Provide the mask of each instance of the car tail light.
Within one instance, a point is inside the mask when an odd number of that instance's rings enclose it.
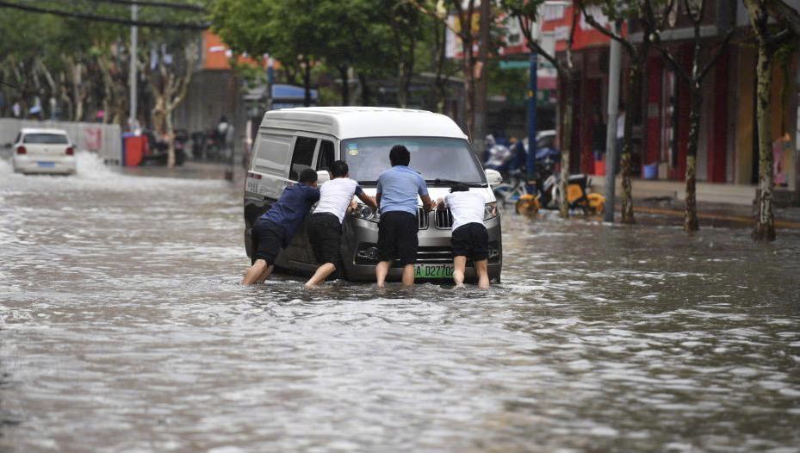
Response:
[[[72,156],[73,154],[74,156],[74,148],[70,146],[66,150],[66,155]]]
[[[27,151],[25,147],[21,146],[17,148],[17,154],[20,155],[27,154]]]

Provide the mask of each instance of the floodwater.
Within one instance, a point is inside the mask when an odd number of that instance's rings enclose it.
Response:
[[[511,214],[504,219],[505,264],[502,283],[485,292],[426,284],[407,291],[394,286],[382,292],[367,284],[332,283],[316,291],[304,291],[300,279],[283,276],[255,288],[237,284],[248,262],[243,252],[241,190],[223,181],[122,175],[107,170],[84,154],[78,177],[27,177],[12,174],[8,163],[0,161],[0,452],[92,452],[441,451],[464,452],[671,451],[798,452],[800,444],[800,236],[783,233],[773,245],[753,245],[746,230],[706,229],[691,237],[674,227],[612,227],[589,221],[524,220]]]

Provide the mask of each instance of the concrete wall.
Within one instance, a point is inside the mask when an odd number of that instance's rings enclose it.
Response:
[[[121,130],[117,124],[108,124],[73,122],[40,121],[32,120],[22,120],[10,118],[2,118],[0,122],[0,146],[13,142],[22,128],[26,127],[35,128],[53,128],[62,129],[66,131],[70,139],[79,151],[94,151],[107,162],[114,163],[121,162],[122,151]]]

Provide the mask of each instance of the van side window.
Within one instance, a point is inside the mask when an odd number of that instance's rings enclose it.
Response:
[[[313,138],[303,137],[297,137],[295,144],[293,155],[291,163],[289,179],[294,181],[298,181],[300,173],[306,169],[311,168],[317,140]]]
[[[329,170],[331,166],[334,161],[334,146],[332,142],[325,140],[321,141],[317,165],[317,170]]]

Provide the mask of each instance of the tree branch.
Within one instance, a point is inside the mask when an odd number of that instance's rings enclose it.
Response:
[[[698,82],[702,82],[703,80],[710,71],[710,70],[715,64],[726,48],[730,40],[734,33],[734,28],[731,28],[726,34],[720,46],[716,51],[716,52],[701,71],[699,77]]]
[[[579,1],[578,4],[583,14],[586,19],[587,23],[606,36],[620,43],[633,58],[635,50],[632,44],[620,35],[607,29],[597,22],[593,15],[589,14],[586,10],[585,5],[583,1]]]

